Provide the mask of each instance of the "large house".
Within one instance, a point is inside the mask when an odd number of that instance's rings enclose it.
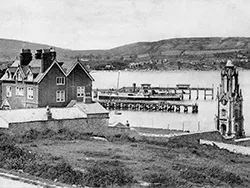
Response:
[[[92,84],[93,78],[85,68],[80,60],[61,62],[57,62],[56,55],[55,49],[49,49],[37,50],[34,57],[29,49],[21,49],[20,58],[16,59],[11,66],[8,67],[1,79],[2,83],[2,100],[1,109],[33,108],[49,106],[54,107],[65,107],[73,100],[87,102],[91,101],[92,95]]]

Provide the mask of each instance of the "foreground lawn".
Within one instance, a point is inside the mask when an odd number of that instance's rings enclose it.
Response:
[[[28,139],[23,143],[19,143],[18,147],[28,150],[45,159],[49,156],[56,160],[63,158],[73,169],[81,172],[84,174],[88,172],[88,176],[84,179],[90,182],[99,181],[99,184],[87,184],[87,185],[107,187],[109,186],[118,187],[118,183],[120,187],[142,187],[138,182],[145,182],[152,183],[149,187],[243,187],[247,187],[250,183],[250,157],[239,154],[232,153],[226,150],[222,150],[214,146],[201,145],[194,143],[184,143],[170,142],[166,144],[138,142],[134,142],[125,138],[108,138],[108,141],[95,140],[90,136],[72,137],[63,135],[54,137],[54,136],[36,139]],[[121,175],[121,179],[124,179],[124,183],[120,183],[112,182],[115,184],[109,185],[107,183],[101,185],[101,181],[106,181],[108,178],[117,176],[117,174]],[[107,179],[101,179],[102,175]]]

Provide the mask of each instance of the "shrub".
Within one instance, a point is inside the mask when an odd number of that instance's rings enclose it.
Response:
[[[239,185],[243,184],[243,181],[240,176],[237,175],[231,172],[226,171],[221,168],[217,166],[214,166],[214,167],[207,169],[206,174],[211,177],[217,179],[226,183],[230,185]]]
[[[87,186],[94,187],[105,187],[117,185],[120,186],[132,183],[133,181],[133,176],[128,168],[125,167],[121,162],[116,160],[117,161],[102,161],[97,162],[92,166],[88,168],[87,167],[87,172],[84,176],[84,182],[85,182]]]
[[[211,180],[207,178],[207,176],[195,170],[187,169],[189,170],[183,171],[180,173],[180,177],[191,182],[196,183],[202,184],[203,183],[209,183],[210,181]]]
[[[155,184],[158,184],[164,187],[177,187],[180,182],[181,181],[179,181],[177,176],[168,172],[156,172],[152,173],[149,173],[142,176],[142,180],[148,182]]]

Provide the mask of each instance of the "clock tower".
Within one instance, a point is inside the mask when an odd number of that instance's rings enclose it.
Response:
[[[221,71],[221,83],[219,89],[217,93],[218,106],[218,110],[216,118],[216,127],[219,132],[224,136],[229,138],[232,137],[240,138],[245,137],[244,126],[243,121],[244,123],[243,112],[243,101],[242,92],[240,88],[239,87],[239,82],[238,77],[239,75],[231,60],[228,60],[224,70]]]

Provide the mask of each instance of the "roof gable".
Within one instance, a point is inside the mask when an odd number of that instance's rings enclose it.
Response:
[[[49,73],[53,66],[57,66],[61,72],[62,72],[65,77],[67,76],[61,67],[55,59],[54,61],[47,70],[43,73],[39,74],[36,80],[39,84],[48,73]]]
[[[94,81],[93,77],[92,77],[86,69],[82,64],[80,61],[81,60],[77,60],[73,65],[67,72],[67,76],[70,75],[71,72],[75,69],[76,65],[80,65],[80,66],[82,69],[91,80]]]
[[[20,72],[23,80],[26,76],[26,74],[25,74],[23,69],[19,66],[16,70],[13,77],[17,76],[18,72]]]

